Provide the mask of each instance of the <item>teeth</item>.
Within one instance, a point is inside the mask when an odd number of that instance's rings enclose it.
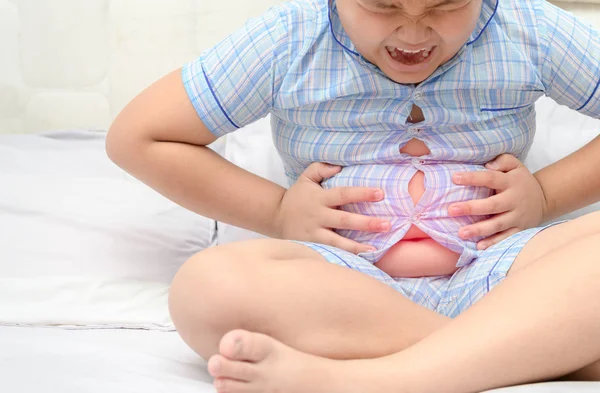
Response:
[[[413,54],[421,52],[427,50],[427,48],[425,48],[413,51],[409,50],[405,50],[397,48],[399,51],[410,54]]]
[[[433,48],[424,48],[417,50],[407,50],[389,46],[386,47],[386,48],[390,54],[394,54],[396,49],[397,50],[406,54],[413,54],[421,52],[423,52],[424,57],[428,57],[432,49]]]

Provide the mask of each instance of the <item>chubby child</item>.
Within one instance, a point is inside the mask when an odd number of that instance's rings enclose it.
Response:
[[[556,225],[543,223],[600,199],[600,140],[595,140],[573,155],[533,175],[520,162],[531,146],[535,130],[535,101],[543,95],[589,116],[600,117],[600,38],[597,31],[544,0],[296,0],[270,9],[182,68],[155,83],[131,102],[116,119],[107,138],[107,153],[119,165],[174,201],[200,214],[265,234],[271,238],[215,247],[197,254],[181,268],[173,283],[170,300],[171,314],[182,338],[208,362],[219,392],[406,391],[464,392],[566,375],[600,360],[600,340],[587,361],[545,358],[526,372],[507,361],[509,356],[543,349],[542,332],[495,325],[496,321],[517,320],[523,310],[513,304],[532,290],[550,291],[539,276],[565,273],[551,262],[573,253],[572,242],[600,232],[597,214]],[[208,149],[206,145],[270,114],[273,138],[291,185],[286,189],[234,166]],[[539,312],[527,315],[532,326],[546,329],[554,321],[552,294],[530,300]],[[443,360],[428,342],[457,348],[446,364],[438,360],[425,364],[426,353]],[[548,350],[576,347],[576,330]],[[592,241],[577,248],[584,263],[594,256]],[[561,318],[581,318],[576,307],[568,307]],[[503,346],[476,335],[493,332]],[[332,359],[363,359],[361,363],[338,363]],[[481,301],[466,317],[450,321]],[[527,344],[510,351],[511,342]],[[485,299],[497,285],[493,301]],[[592,325],[600,315],[585,317]]]

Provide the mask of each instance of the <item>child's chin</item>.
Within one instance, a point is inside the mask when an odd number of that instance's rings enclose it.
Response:
[[[428,67],[419,71],[409,72],[403,72],[399,70],[392,68],[388,64],[384,72],[391,79],[398,83],[403,84],[417,84],[422,82],[426,80],[429,76],[433,74],[437,67],[435,64],[429,64]]]
[[[427,72],[425,71],[420,73],[408,74],[400,74],[396,71],[395,73],[391,75],[387,73],[388,77],[398,83],[403,84],[417,84],[422,82],[426,80],[433,72]]]

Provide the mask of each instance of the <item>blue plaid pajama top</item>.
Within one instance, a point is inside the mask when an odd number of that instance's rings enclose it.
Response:
[[[531,145],[535,130],[535,101],[543,95],[590,116],[597,117],[600,112],[600,37],[595,29],[544,0],[484,0],[479,21],[469,40],[454,57],[417,86],[396,83],[359,54],[342,27],[334,0],[297,0],[272,8],[262,16],[250,20],[241,28],[183,68],[182,77],[188,95],[202,121],[217,136],[222,136],[270,114],[275,145],[283,161],[291,185],[311,162],[325,162],[345,167],[338,175],[323,182],[323,187],[354,186],[379,187],[385,191],[386,199],[376,203],[357,203],[344,206],[345,210],[391,220],[392,230],[386,233],[370,233],[347,230],[337,231],[344,236],[376,247],[378,251],[359,255],[374,263],[414,225],[439,243],[459,254],[458,267],[465,266],[478,256],[475,239],[467,241],[458,238],[458,229],[484,217],[449,217],[448,206],[454,202],[488,197],[491,192],[488,188],[457,186],[451,180],[452,172],[486,170],[482,165],[503,153],[510,153],[523,160]],[[408,182],[418,170],[424,173],[425,194],[415,206],[408,192]],[[412,138],[422,140],[431,152],[428,156],[414,157],[398,152]],[[406,122],[414,103],[422,109],[425,121],[417,124]]]

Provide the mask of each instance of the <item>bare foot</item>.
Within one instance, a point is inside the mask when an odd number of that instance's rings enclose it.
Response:
[[[312,355],[298,351],[266,335],[242,330],[235,330],[225,334],[220,343],[220,354],[212,356],[208,362],[209,373],[215,378],[214,385],[219,393],[307,393],[338,393],[347,393],[354,391],[363,393],[365,390],[352,385],[350,372],[353,367],[348,367],[342,362]]]

